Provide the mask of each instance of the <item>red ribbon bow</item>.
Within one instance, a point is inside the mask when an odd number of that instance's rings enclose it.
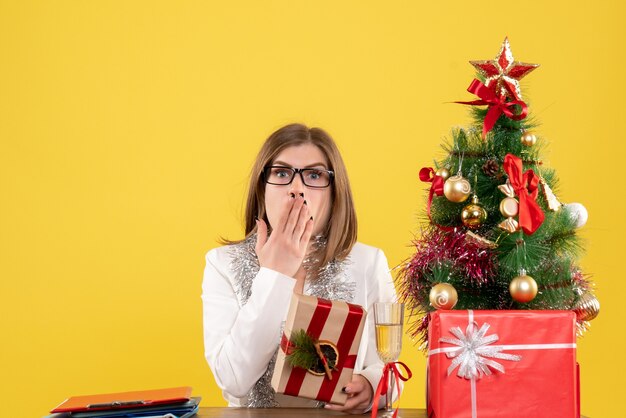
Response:
[[[432,183],[429,194],[427,205],[427,213],[429,218],[432,224],[431,209],[433,195],[442,196],[444,192],[444,185],[445,181],[443,177],[437,175],[434,169],[430,167],[425,167],[420,170],[419,174],[420,180],[424,182],[428,182]],[[434,224],[443,230],[450,231],[454,229],[454,228],[445,227]]]
[[[401,390],[399,380],[406,381],[412,377],[412,373],[408,366],[402,362],[392,362],[386,364],[383,369],[382,377],[377,387],[376,394],[375,392],[372,408],[371,418],[376,418],[380,396],[387,394],[388,390],[389,373],[395,376],[396,386],[398,389],[398,399],[400,398]],[[407,376],[403,376],[398,369],[397,365],[401,366],[405,369]],[[398,413],[398,408],[396,407],[392,418],[396,418]],[[391,392],[388,396],[392,396]]]
[[[503,112],[508,118],[515,120],[519,120],[523,119],[527,116],[528,110],[526,103],[521,100],[506,101],[506,96],[498,96],[493,89],[486,86],[479,80],[474,79],[467,90],[482,99],[468,102],[458,101],[454,103],[473,105],[488,105],[489,108],[484,120],[483,127],[482,137],[485,138],[486,134],[491,130],[500,116]],[[513,111],[515,105],[519,105],[522,109],[521,113],[517,114]]]
[[[427,209],[429,217],[430,218],[431,205],[433,196],[434,193],[439,196],[443,195],[444,183],[443,177],[436,175],[435,170],[431,167],[425,167],[420,170],[419,175],[421,182],[428,182],[432,183],[429,194]]]
[[[544,220],[544,214],[536,201],[538,190],[539,178],[531,168],[522,174],[523,168],[522,160],[514,155],[508,153],[505,157],[503,167],[508,176],[510,183],[519,199],[519,224],[522,229],[527,235],[531,235],[537,230]]]

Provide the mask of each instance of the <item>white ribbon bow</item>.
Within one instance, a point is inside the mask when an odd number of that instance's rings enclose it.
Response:
[[[441,337],[438,342],[446,342],[459,347],[446,352],[447,358],[454,358],[447,371],[449,376],[457,366],[458,368],[457,376],[467,379],[471,379],[480,378],[484,375],[492,375],[490,367],[503,373],[506,371],[500,363],[490,359],[494,358],[498,359],[514,361],[521,361],[521,356],[501,352],[505,348],[502,346],[491,346],[489,345],[499,340],[498,334],[486,335],[490,325],[485,323],[476,331],[474,326],[475,322],[470,322],[464,335],[460,327],[451,328],[450,331],[456,338]]]

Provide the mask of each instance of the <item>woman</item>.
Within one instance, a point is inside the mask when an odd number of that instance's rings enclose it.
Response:
[[[357,223],[346,169],[334,141],[325,131],[293,123],[274,132],[262,146],[252,170],[246,210],[246,238],[207,252],[203,285],[204,337],[206,358],[217,382],[230,406],[265,407],[277,406],[294,407],[320,406],[314,401],[274,393],[270,385],[275,357],[291,297],[294,292],[359,304],[372,313],[373,302],[397,300],[385,256],[381,250],[356,242]],[[370,409],[374,391],[380,379],[383,365],[377,356],[373,315],[369,315],[358,353],[352,381],[343,390],[350,395],[345,405],[326,405],[325,408],[352,413],[363,413]]]

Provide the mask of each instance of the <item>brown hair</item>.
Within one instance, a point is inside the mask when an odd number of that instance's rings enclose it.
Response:
[[[357,221],[350,187],[346,169],[336,144],[329,134],[319,128],[309,128],[302,124],[289,124],[279,129],[270,135],[261,147],[251,171],[250,182],[246,205],[245,220],[245,230],[246,238],[256,232],[256,225],[255,218],[263,219],[269,225],[265,205],[265,184],[263,178],[263,171],[266,166],[270,165],[279,153],[286,148],[309,143],[318,147],[324,153],[329,165],[328,169],[334,172],[334,180],[331,186],[331,215],[323,233],[327,241],[325,249],[320,255],[318,267],[323,266],[333,259],[342,260],[349,254],[357,238]],[[235,244],[243,241],[230,241],[222,239],[222,244]]]

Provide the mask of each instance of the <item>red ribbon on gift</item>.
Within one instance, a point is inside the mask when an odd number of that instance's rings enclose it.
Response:
[[[339,379],[344,368],[354,368],[356,361],[356,356],[348,354],[364,313],[363,308],[357,305],[347,304],[349,312],[336,345],[339,356],[339,360],[332,372],[333,380],[325,378],[320,388],[316,399],[321,401],[328,402],[331,400]],[[315,339],[319,339],[332,308],[332,301],[318,298],[316,307],[306,332]],[[293,396],[298,396],[307,372],[304,368],[293,368],[290,375],[283,393]],[[281,340],[281,348],[286,354],[290,348],[290,343],[284,334]]]
[[[509,118],[515,120],[519,120],[523,119],[527,116],[528,110],[526,103],[521,100],[506,101],[506,96],[496,94],[493,88],[486,87],[481,81],[474,79],[468,88],[467,91],[477,96],[482,100],[477,100],[468,102],[460,101],[454,102],[459,104],[474,105],[479,106],[488,104],[489,108],[484,120],[482,136],[484,140],[486,135],[493,127],[500,116],[504,114]],[[514,113],[514,107],[517,105],[521,106],[521,113],[518,114]],[[494,87],[497,84],[493,83]]]
[[[280,347],[283,352],[287,355],[291,355],[292,354],[294,350],[294,346],[291,342],[286,336],[284,332],[283,333],[281,339]]]
[[[333,370],[333,380],[324,379],[316,399],[320,400],[331,399],[337,385],[342,372],[344,368],[354,368],[356,361],[356,355],[348,355],[353,342],[364,312],[362,307],[348,303],[349,312],[338,340],[336,346],[339,353],[339,359],[338,363]]]
[[[376,418],[378,409],[379,400],[381,395],[393,396],[390,392],[388,395],[389,388],[388,382],[390,373],[395,377],[396,385],[398,389],[398,399],[400,398],[401,390],[399,380],[406,381],[412,377],[412,373],[408,366],[402,362],[392,362],[386,364],[383,369],[382,377],[377,387],[376,394],[375,392],[372,408],[371,418]],[[403,376],[398,369],[397,365],[402,366],[408,375]],[[396,418],[398,413],[398,407],[396,407],[392,418]]]
[[[512,154],[507,154],[505,157],[503,167],[508,176],[510,183],[519,199],[519,224],[523,231],[528,235],[533,234],[539,227],[543,223],[545,215],[536,201],[538,190],[539,178],[531,168],[522,174],[523,168],[522,160],[518,157]]]

